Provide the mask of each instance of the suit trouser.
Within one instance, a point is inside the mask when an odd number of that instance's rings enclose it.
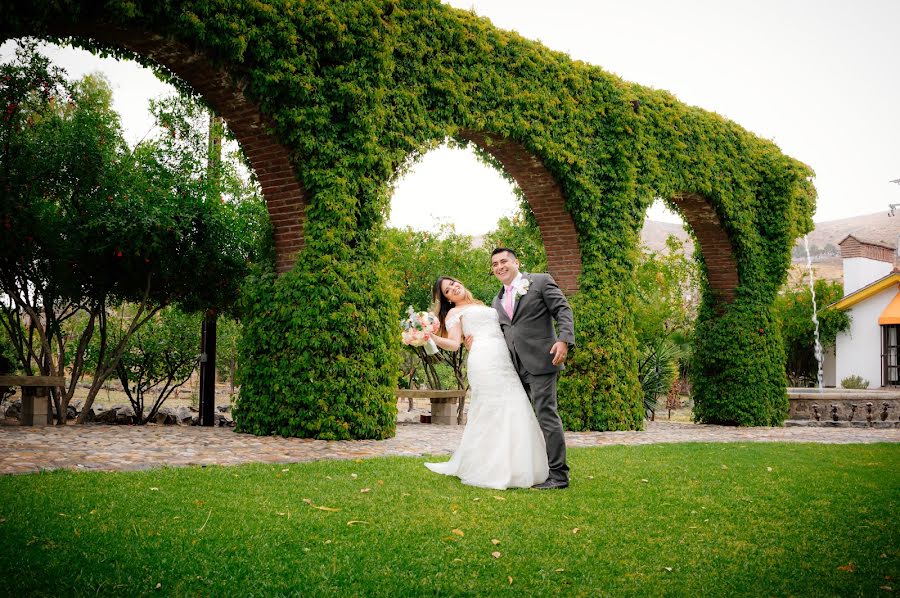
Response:
[[[519,376],[533,406],[536,417],[543,434],[547,449],[549,469],[549,479],[568,482],[569,469],[566,463],[566,450],[563,425],[558,414],[556,386],[558,377],[557,372],[545,375],[534,375],[529,373],[518,363]]]

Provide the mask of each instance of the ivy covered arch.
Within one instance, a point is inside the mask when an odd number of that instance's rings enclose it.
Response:
[[[578,347],[560,384],[560,409],[570,429],[637,429],[643,426],[632,307],[639,234],[648,205],[660,196],[690,225],[705,276],[694,354],[695,413],[701,421],[753,425],[778,424],[787,413],[782,341],[772,318],[772,302],[787,273],[793,240],[811,228],[815,196],[809,168],[722,117],[678,102],[669,94],[630,83],[492,25],[486,19],[427,0],[194,1],[110,0],[101,11],[89,2],[34,0],[27,5],[0,0],[0,32],[4,38],[35,35],[136,59],[172,75],[180,85],[202,95],[227,120],[259,176],[275,228],[280,273],[249,281],[242,298],[246,312],[241,397],[236,416],[240,429],[255,433],[340,438],[384,438],[394,433],[396,368],[399,352],[396,330],[397,299],[379,263],[379,240],[391,179],[407,157],[448,136],[470,140],[497,160],[520,185],[541,226],[551,271],[573,297]]]

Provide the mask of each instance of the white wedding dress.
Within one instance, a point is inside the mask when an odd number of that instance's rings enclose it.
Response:
[[[467,423],[459,446],[449,461],[441,463],[425,463],[426,467],[437,473],[458,476],[464,484],[494,489],[525,488],[544,482],[548,476],[549,470],[544,438],[526,393],[515,370],[500,327],[496,310],[482,305],[471,305],[452,315],[461,317],[464,335],[473,335],[473,343],[468,356],[467,369],[471,393],[471,399]],[[445,322],[449,331],[460,318],[454,316]]]

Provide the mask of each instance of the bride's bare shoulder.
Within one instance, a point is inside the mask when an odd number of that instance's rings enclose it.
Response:
[[[446,318],[448,321],[455,320],[462,317],[465,312],[469,309],[475,305],[473,304],[467,304],[460,306],[456,306],[450,309],[447,313]]]

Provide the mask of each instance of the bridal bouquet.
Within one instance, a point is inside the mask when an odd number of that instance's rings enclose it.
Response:
[[[424,311],[417,312],[410,306],[407,307],[407,318],[400,322],[402,329],[401,339],[404,344],[416,347],[424,347],[426,354],[433,355],[438,352],[438,348],[431,338],[431,334],[438,332],[440,325],[438,319],[434,314]]]

